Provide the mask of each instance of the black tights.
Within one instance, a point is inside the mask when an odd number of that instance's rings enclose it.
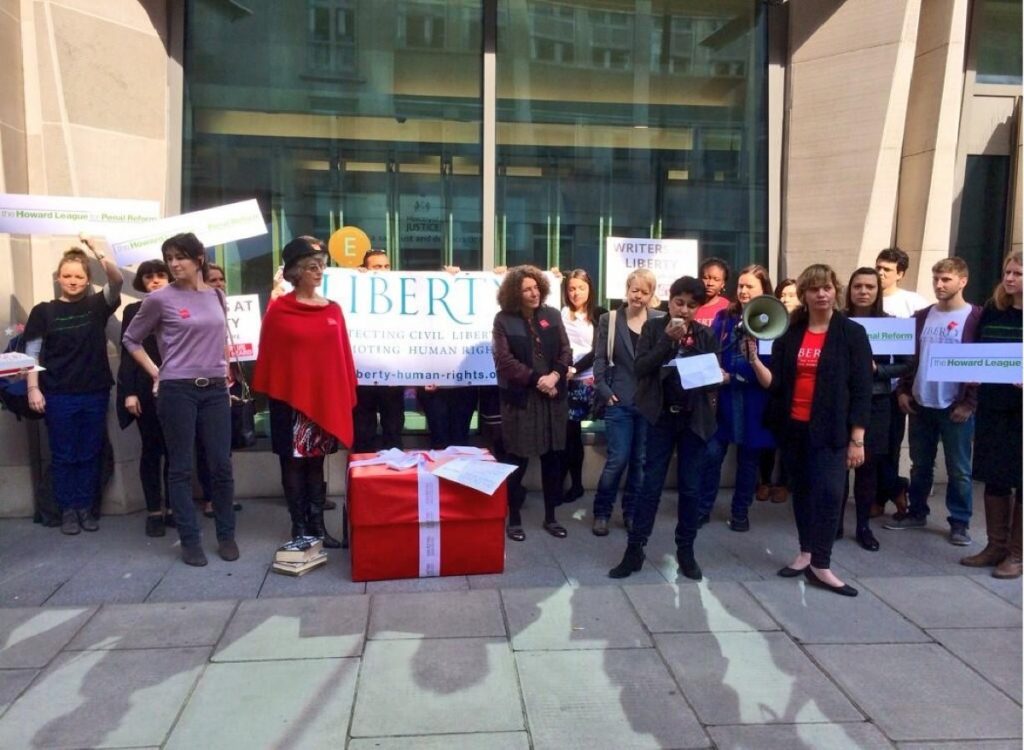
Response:
[[[299,458],[286,456],[279,456],[280,461],[282,485],[292,519],[296,523],[305,523],[310,505],[323,505],[324,457]]]
[[[545,523],[555,522],[554,510],[562,500],[562,473],[563,451],[550,451],[540,456],[541,466],[541,474],[545,511]],[[508,480],[509,526],[521,526],[521,510],[526,493],[522,483],[530,457],[517,456],[509,454],[508,459],[518,467]]]
[[[564,463],[561,476],[563,482],[567,473],[571,478],[571,488],[582,488],[582,470],[584,458],[584,450],[582,440],[582,423],[570,419],[567,423],[566,444]]]

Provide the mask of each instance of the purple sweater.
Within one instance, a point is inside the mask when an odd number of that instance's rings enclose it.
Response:
[[[217,290],[191,291],[181,290],[171,284],[148,295],[124,334],[123,343],[129,354],[143,348],[142,343],[152,332],[155,336],[162,359],[159,375],[159,381],[205,377],[226,377],[225,347],[227,342],[225,309]]]

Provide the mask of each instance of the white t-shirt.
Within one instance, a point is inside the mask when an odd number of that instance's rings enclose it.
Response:
[[[915,292],[902,289],[898,289],[889,296],[883,296],[883,308],[885,313],[900,318],[909,318],[917,311],[926,307],[930,304],[925,298]]]
[[[574,364],[592,351],[594,331],[594,322],[578,317],[572,319],[569,309],[565,306],[561,312],[567,335],[571,347]],[[585,378],[593,375],[593,369],[589,368],[584,372],[577,372],[574,378]]]
[[[944,313],[933,307],[928,314],[920,338],[920,355],[919,362],[926,362],[931,345],[939,343],[961,343],[965,323],[972,309],[971,304],[965,304],[958,309]],[[922,375],[925,368],[919,365],[912,390],[915,401],[926,407],[940,409],[948,408],[955,399],[960,387],[960,383],[927,381],[923,379]]]

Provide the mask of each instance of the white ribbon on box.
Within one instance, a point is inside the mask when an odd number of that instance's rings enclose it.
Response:
[[[440,558],[441,554],[440,543],[440,499],[439,478],[424,469],[422,463],[417,467],[419,534],[419,577],[436,577],[440,575]]]

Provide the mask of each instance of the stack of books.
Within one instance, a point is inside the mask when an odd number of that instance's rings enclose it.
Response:
[[[300,576],[327,563],[327,556],[322,547],[322,541],[316,537],[305,536],[295,538],[283,545],[276,551],[272,567],[273,571],[281,574],[293,576]]]

